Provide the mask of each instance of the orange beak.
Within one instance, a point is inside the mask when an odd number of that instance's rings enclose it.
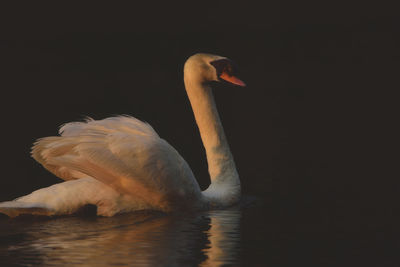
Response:
[[[224,80],[230,83],[240,86],[244,87],[245,85],[246,87],[246,84],[238,78],[234,76],[230,76],[224,72],[219,76],[219,77]]]

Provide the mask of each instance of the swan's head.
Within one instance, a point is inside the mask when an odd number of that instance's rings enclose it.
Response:
[[[185,64],[184,69],[185,80],[189,78],[197,80],[201,82],[221,81],[223,80],[229,83],[240,86],[246,86],[245,83],[238,78],[239,73],[238,69],[233,61],[225,57],[209,54],[198,53],[188,58]]]

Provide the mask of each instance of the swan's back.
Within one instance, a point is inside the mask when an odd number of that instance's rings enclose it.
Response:
[[[151,126],[132,117],[126,116],[119,116],[96,121],[89,119],[84,122],[74,122],[66,124],[60,128],[60,136],[39,139],[34,145],[32,151],[32,156],[48,170],[64,180],[71,180],[91,177],[109,186],[121,194],[132,196],[136,199],[142,201],[154,209],[168,211],[181,208],[185,203],[191,205],[201,199],[201,191],[188,165],[175,149],[164,140],[160,138]]]
[[[134,135],[139,135],[158,138],[159,136],[155,131],[150,125],[135,118],[131,116],[126,115],[122,116],[111,117],[101,120],[93,120],[92,118],[88,118],[83,122],[73,122],[67,123],[60,127],[59,134],[63,136],[68,136],[91,135],[102,134],[116,132],[123,132],[130,133]]]

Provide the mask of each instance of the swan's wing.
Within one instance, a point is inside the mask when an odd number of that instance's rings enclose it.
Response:
[[[56,137],[48,137],[39,139],[34,145],[32,149],[32,156],[48,170],[64,180],[69,180],[83,178],[89,176],[86,174],[59,164],[51,164],[51,161],[56,159],[60,160],[60,155],[72,157],[72,155],[77,156],[76,145],[86,143],[98,144],[99,140],[103,142],[102,147],[104,147],[110,136],[123,133],[130,134],[137,140],[133,140],[132,144],[138,144],[142,141],[138,139],[142,136],[156,139],[159,138],[157,134],[150,125],[132,117],[126,116],[119,116],[117,117],[112,117],[97,121],[90,118],[83,122],[73,122],[65,124],[60,127],[59,134],[64,138]]]
[[[125,194],[129,194],[156,206],[168,206],[170,201],[182,201],[182,199],[197,198],[200,194],[200,189],[188,165],[175,149],[157,135],[155,131],[149,125],[131,117],[123,116],[110,118],[98,121],[91,120],[66,124],[60,130],[61,136],[41,138],[33,145],[32,156],[47,169],[59,177],[65,180],[77,179],[90,176],[110,186],[119,192]]]
[[[98,134],[102,135],[108,133],[119,132],[123,132],[130,133],[136,135],[143,135],[148,136],[159,137],[152,127],[148,124],[128,115],[122,115],[124,116],[119,116],[107,118],[102,120],[94,120],[88,117],[85,122],[73,122],[62,125],[59,130],[59,134],[63,136],[75,136],[93,134],[95,135]]]

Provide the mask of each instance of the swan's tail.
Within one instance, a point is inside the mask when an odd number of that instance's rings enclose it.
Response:
[[[2,202],[0,204],[0,214],[4,214],[12,218],[17,217],[23,215],[46,216],[49,216],[54,215],[55,212],[49,208],[43,207],[39,204],[31,203],[27,203],[21,202],[14,200],[16,201],[12,201]]]
[[[137,202],[132,202],[132,199],[118,193],[110,187],[92,178],[81,179],[63,182],[44,188],[35,191],[28,195],[18,198],[14,200],[0,203],[0,214],[4,214],[10,217],[17,217],[21,215],[48,216],[53,216],[77,214],[85,216],[90,215],[112,216],[118,213],[131,211]]]

